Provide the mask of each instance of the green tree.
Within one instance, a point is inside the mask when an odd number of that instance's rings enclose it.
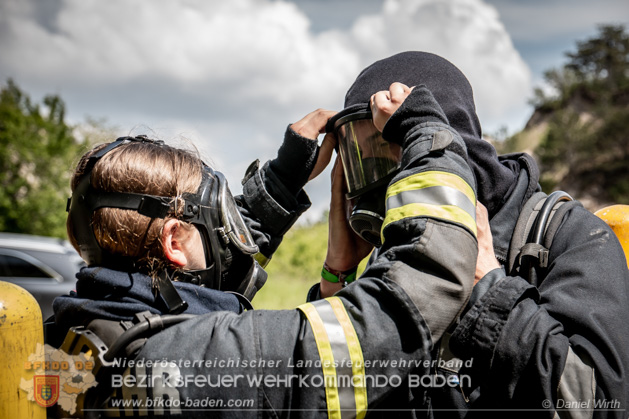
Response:
[[[69,183],[72,167],[84,145],[77,142],[72,133],[72,127],[65,123],[65,105],[59,96],[53,95],[46,96],[41,105],[33,102],[11,79],[0,91],[0,231],[65,237],[65,207],[67,198],[70,194]]]
[[[566,67],[574,72],[581,82],[587,84],[592,88],[602,88],[602,91],[613,95],[626,88],[629,77],[629,35],[625,33],[624,26],[604,25],[599,28],[600,36],[577,43],[577,52],[567,54],[570,60]]]
[[[536,150],[544,175],[541,182],[545,189],[560,188],[579,196],[587,195],[600,202],[629,203],[629,37],[623,26],[600,26],[598,36],[577,43],[577,51],[566,54],[570,61],[560,70],[553,70],[546,73],[545,80],[555,90],[555,95],[547,95],[538,90],[534,102],[537,112],[548,113],[548,131]]]

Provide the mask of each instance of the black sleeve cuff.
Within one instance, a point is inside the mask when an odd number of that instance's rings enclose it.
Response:
[[[289,125],[287,128],[283,142],[278,151],[277,157],[269,162],[269,167],[274,174],[290,193],[294,195],[298,193],[304,186],[307,182],[316,162],[319,148],[316,140],[306,138],[296,133]]]
[[[480,299],[481,299],[492,286],[499,282],[499,280],[505,277],[505,271],[501,268],[496,268],[485,275],[474,287],[472,291],[468,305],[470,308]]]
[[[420,124],[427,122],[439,122],[448,124],[447,118],[432,94],[423,84],[414,88],[411,93],[386,123],[383,130],[383,138],[387,141],[403,145],[409,131]]]
[[[484,371],[490,368],[496,346],[511,312],[516,304],[523,299],[528,298],[539,301],[539,291],[520,277],[505,277],[500,280],[484,294],[460,321],[450,340],[450,348],[456,356],[474,357],[474,367]]]
[[[320,283],[315,283],[309,290],[307,294],[306,301],[307,302],[311,302],[316,301],[322,299],[320,292]]]

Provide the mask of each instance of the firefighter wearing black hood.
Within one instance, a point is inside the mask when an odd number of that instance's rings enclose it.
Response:
[[[75,246],[91,264],[79,273],[75,294],[55,300],[55,325],[46,339],[70,353],[86,352],[94,358],[97,387],[78,400],[85,415],[120,416],[298,416],[363,417],[369,413],[424,406],[425,400],[412,398],[414,388],[431,380],[430,351],[469,300],[477,257],[475,210],[476,186],[461,136],[447,124],[447,118],[428,89],[418,86],[413,90],[396,83],[371,107],[386,121],[387,138],[402,148],[401,166],[387,190],[392,202],[398,202],[387,211],[381,250],[360,279],[330,298],[303,304],[295,310],[271,311],[244,310],[234,292],[252,295],[266,277],[259,271],[298,215],[310,205],[302,189],[322,153],[314,139],[334,112],[317,111],[290,127],[277,158],[260,167],[254,163],[247,172],[241,197],[232,198],[223,177],[194,156],[142,137],[123,138],[89,152],[80,162],[73,180],[73,195],[69,203],[68,231]],[[343,202],[341,165],[336,165],[331,203],[331,230],[351,233],[345,219],[337,216]],[[444,191],[428,209],[421,204],[431,196],[429,185]],[[169,171],[190,165],[190,176],[168,176]],[[115,239],[127,229],[139,229],[127,241]],[[113,222],[106,222],[108,215],[117,215]],[[404,102],[402,113],[393,113]]]
[[[467,162],[474,174],[479,202],[487,208],[491,232],[488,243],[479,235],[479,260],[473,293],[465,311],[434,348],[435,374],[445,382],[458,384],[425,389],[415,397],[426,400],[427,415],[434,417],[486,417],[492,413],[504,417],[627,417],[629,385],[629,275],[623,251],[616,237],[606,224],[578,204],[572,205],[560,221],[549,249],[546,267],[538,270],[537,286],[532,285],[516,267],[508,272],[510,246],[519,239],[514,231],[520,214],[531,197],[540,190],[538,168],[532,157],[526,154],[497,155],[493,145],[482,139],[471,87],[464,75],[447,60],[432,54],[420,52],[406,52],[376,62],[361,73],[346,95],[346,108],[369,102],[371,95],[397,81],[410,86],[425,85],[440,106],[433,108],[436,114],[442,109],[448,124],[462,137],[467,153]],[[423,107],[420,100],[407,100],[386,125],[383,132],[385,140],[397,135],[402,128],[417,136],[427,125],[416,125],[413,117]],[[440,250],[446,254],[457,251],[451,242]]]

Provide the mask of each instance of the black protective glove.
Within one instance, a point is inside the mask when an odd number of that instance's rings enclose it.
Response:
[[[441,122],[448,125],[448,120],[441,107],[437,102],[431,92],[427,89],[425,85],[420,85],[415,87],[399,108],[391,116],[385,125],[383,131],[383,139],[404,146],[403,142],[410,130],[425,122]]]
[[[303,137],[295,132],[289,125],[287,128],[283,142],[278,151],[277,157],[269,162],[269,168],[278,179],[287,189],[290,194],[295,195],[305,186],[317,160],[318,150],[319,150],[317,141]]]

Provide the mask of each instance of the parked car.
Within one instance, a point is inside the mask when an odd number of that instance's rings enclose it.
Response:
[[[0,233],[0,280],[13,283],[25,289],[33,295],[41,307],[43,319],[45,320],[53,314],[52,305],[53,299],[60,295],[66,295],[75,288],[77,271],[86,264],[68,241],[56,238],[12,233]]]

